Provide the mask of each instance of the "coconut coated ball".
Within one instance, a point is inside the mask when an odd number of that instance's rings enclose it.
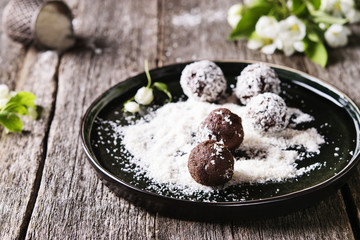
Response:
[[[256,63],[246,66],[241,73],[237,78],[237,84],[235,90],[236,95],[239,99],[241,103],[245,105],[249,102],[251,98],[261,93],[270,92],[278,94],[280,93],[280,81],[275,71],[265,64],[263,63]]]
[[[267,132],[277,132],[286,129],[286,114],[287,108],[285,103],[283,99],[279,96],[273,93],[264,93],[252,98],[247,106],[247,113],[251,123],[254,128],[260,131]]]
[[[225,145],[228,149],[233,150],[240,146],[243,140],[244,136],[243,128],[242,123],[242,119],[237,115],[233,113],[228,109],[224,108],[219,108],[212,111],[200,125],[197,136],[199,141],[203,141],[211,139],[221,142]]]
[[[208,140],[201,143],[194,148],[191,152],[189,156],[188,163],[188,168],[191,175],[194,180],[199,183],[203,185],[210,186],[215,186],[224,184],[230,180],[233,176],[234,164],[234,158],[230,151],[222,144],[218,143],[214,140]]]
[[[216,64],[212,62],[207,60],[195,62],[186,66],[183,71],[180,79],[180,83],[184,93],[186,95],[190,98],[200,101],[205,101],[212,102],[218,100],[225,92],[227,87],[227,83],[222,71]]]

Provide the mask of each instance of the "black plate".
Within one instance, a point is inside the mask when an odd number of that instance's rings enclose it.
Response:
[[[327,143],[321,146],[321,154],[303,160],[298,167],[308,166],[316,162],[326,163],[322,167],[300,177],[279,183],[270,182],[262,184],[246,184],[235,186],[209,194],[199,192],[192,195],[184,195],[170,189],[163,185],[157,185],[153,183],[145,176],[136,174],[135,166],[129,163],[129,154],[120,153],[116,148],[125,149],[121,144],[114,145],[110,127],[96,120],[98,119],[116,121],[120,124],[130,124],[123,119],[126,114],[121,111],[124,101],[133,96],[138,88],[146,84],[146,77],[144,73],[131,78],[114,86],[98,98],[89,108],[83,118],[81,130],[81,136],[84,149],[91,163],[107,186],[119,195],[138,205],[150,210],[177,217],[214,220],[218,219],[262,217],[283,214],[309,205],[323,198],[341,186],[359,161],[359,123],[360,116],[358,108],[350,99],[338,90],[326,83],[316,78],[295,70],[275,65],[269,64],[278,73],[282,86],[282,96],[289,107],[295,107],[315,117],[315,121],[299,126],[303,128],[314,127],[324,136]],[[187,63],[168,66],[150,71],[153,81],[159,81],[167,83],[176,101],[183,95],[179,82],[181,72]],[[230,85],[235,83],[235,78],[250,62],[228,62],[218,61],[217,63],[223,71]],[[159,92],[155,101],[155,105],[162,105],[166,100]]]

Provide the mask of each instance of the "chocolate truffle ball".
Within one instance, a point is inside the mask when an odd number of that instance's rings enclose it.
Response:
[[[227,83],[222,71],[216,64],[212,62],[207,60],[195,62],[186,66],[183,71],[180,79],[180,83],[184,93],[186,95],[190,98],[200,101],[205,101],[212,102],[217,100],[224,94],[227,87]]]
[[[247,113],[249,117],[250,121],[254,128],[260,131],[268,132],[277,132],[285,129],[286,125],[286,114],[287,108],[285,103],[283,99],[279,96],[273,93],[264,93],[252,98],[250,102],[248,103],[247,108]]]
[[[194,180],[199,183],[203,185],[210,186],[215,186],[223,184],[227,182],[232,178],[234,166],[234,160],[233,156],[229,150],[224,145],[217,142],[213,140],[208,140],[201,143],[194,148],[191,152],[188,161],[188,168],[191,175]]]
[[[228,109],[224,108],[219,108],[212,111],[200,125],[198,132],[197,137],[199,141],[203,141],[211,139],[221,142],[228,148],[231,150],[233,150],[240,146],[244,138],[244,134],[242,124],[242,119],[237,115],[233,113]]]
[[[249,102],[251,98],[261,93],[270,92],[278,94],[280,93],[280,81],[277,76],[276,72],[264,63],[255,63],[257,64],[252,64],[243,69],[242,73],[237,78],[237,84],[235,90],[236,95],[239,99],[241,103],[245,105]]]

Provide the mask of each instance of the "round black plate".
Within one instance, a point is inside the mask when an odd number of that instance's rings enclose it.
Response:
[[[338,90],[326,83],[316,78],[295,70],[275,65],[267,64],[275,69],[279,76],[282,86],[282,96],[289,107],[295,107],[315,117],[315,121],[298,126],[302,128],[315,127],[324,138],[327,143],[321,146],[321,151],[319,155],[310,157],[300,162],[298,167],[308,166],[316,162],[322,162],[322,167],[300,177],[282,182],[269,182],[262,184],[243,184],[239,186],[234,186],[208,194],[200,192],[190,195],[185,195],[172,190],[161,184],[156,185],[145,176],[139,175],[134,166],[129,161],[130,155],[116,149],[121,149],[125,150],[121,143],[114,145],[114,140],[110,127],[97,119],[116,121],[120,124],[130,124],[123,119],[126,114],[121,111],[124,102],[133,96],[138,88],[147,84],[145,73],[140,74],[116,85],[99,97],[89,108],[83,118],[81,130],[81,136],[84,149],[91,163],[107,186],[119,195],[138,205],[150,210],[177,217],[213,220],[232,218],[247,218],[280,215],[307,206],[325,197],[343,184],[358,162],[359,151],[359,131],[360,113],[355,104],[346,96]],[[166,82],[176,101],[183,96],[179,81],[182,70],[189,63],[182,63],[161,68],[150,71],[153,81]],[[230,62],[218,61],[217,63],[223,71],[230,85],[235,83],[235,77],[249,64],[254,62]],[[154,105],[161,105],[167,100],[162,93],[157,92]]]

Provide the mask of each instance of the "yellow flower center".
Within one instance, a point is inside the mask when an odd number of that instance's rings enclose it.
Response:
[[[340,1],[338,1],[334,4],[334,8],[337,10],[341,11],[341,8]]]
[[[292,26],[291,24],[291,28],[290,26],[291,31],[295,32],[299,31],[299,26],[297,24],[293,24]]]
[[[268,38],[264,38],[264,45],[268,45],[272,44],[273,40],[272,42],[272,39]]]

